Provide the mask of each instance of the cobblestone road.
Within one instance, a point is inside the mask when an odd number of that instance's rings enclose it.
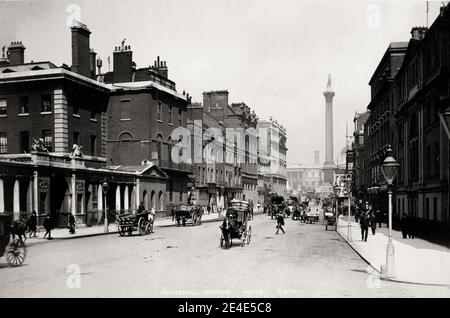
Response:
[[[210,223],[197,227],[178,227],[157,228],[155,233],[149,236],[120,237],[112,235],[47,242],[29,247],[26,265],[16,268],[7,267],[4,258],[0,258],[0,297],[95,297],[99,296],[152,297],[334,297],[450,297],[450,289],[445,287],[426,286],[380,281],[375,273],[345,242],[335,231],[325,231],[321,224],[309,225],[286,219],[286,234],[275,235],[275,221],[264,215],[258,215],[252,222],[253,234],[251,244],[241,248],[237,241],[228,251],[219,247],[219,223]]]

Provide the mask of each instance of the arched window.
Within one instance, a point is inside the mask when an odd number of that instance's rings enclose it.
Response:
[[[119,136],[119,140],[122,142],[132,142],[133,140],[133,138],[131,134],[129,133],[123,133]]]
[[[148,197],[147,192],[145,189],[143,192],[143,200],[142,200],[145,208],[147,211],[148,207]]]
[[[157,157],[160,163],[159,164],[161,165],[162,156],[161,158],[162,153],[161,151],[162,147],[162,143],[163,139],[161,135],[158,135],[156,139],[156,143]]]
[[[159,204],[159,210],[163,211],[164,209],[164,196],[162,191],[160,191],[158,196]]]
[[[156,211],[156,198],[155,191],[152,191],[151,194],[151,207],[155,209]]]

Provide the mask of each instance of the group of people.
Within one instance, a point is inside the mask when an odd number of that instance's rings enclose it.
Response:
[[[402,234],[403,239],[407,239],[408,237],[412,239],[416,238],[415,237],[416,229],[416,223],[415,218],[411,215],[408,216],[405,212],[400,221],[400,227]]]
[[[377,225],[377,221],[380,221],[379,222],[379,227],[381,227],[381,222],[379,219],[377,220],[376,215],[373,210],[370,208],[369,209],[361,212],[359,216],[359,221],[361,229],[361,233],[362,241],[367,242],[369,228],[370,226],[373,235],[375,235]]]

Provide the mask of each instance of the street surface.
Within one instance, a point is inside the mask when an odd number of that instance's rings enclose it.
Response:
[[[450,289],[446,287],[406,284],[379,280],[376,273],[359,257],[335,231],[325,231],[323,224],[308,225],[286,218],[285,234],[275,235],[276,222],[266,215],[256,215],[252,223],[252,237],[250,245],[241,248],[238,240],[234,240],[234,246],[227,250],[219,246],[220,231],[218,222],[206,223],[197,227],[159,227],[149,236],[120,237],[116,234],[66,240],[44,241],[29,246],[25,265],[17,268],[7,267],[5,257],[0,258],[0,297],[244,297],[450,297]]]

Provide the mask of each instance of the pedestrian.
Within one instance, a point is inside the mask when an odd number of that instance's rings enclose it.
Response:
[[[408,218],[406,213],[404,213],[400,221],[400,227],[402,234],[403,239],[407,239],[407,235],[409,230],[408,227]]]
[[[37,235],[37,215],[36,211],[33,211],[31,215],[28,220],[28,224],[29,236],[31,239],[32,233],[35,238]]]
[[[360,217],[360,224],[362,241],[367,242],[368,232],[369,223],[368,212],[363,212]]]
[[[74,215],[71,212],[69,215],[69,230],[70,234],[75,234],[75,223],[76,223]]]
[[[174,221],[175,217],[175,209],[176,208],[172,207],[171,212],[172,217],[172,221]]]
[[[209,203],[207,206],[207,213],[209,216],[211,209],[211,207]]]
[[[376,222],[378,223],[378,227],[381,228],[383,219],[383,213],[378,209],[375,214]]]
[[[45,235],[44,233],[44,237],[45,239],[48,234],[48,240],[51,240],[51,227],[52,229],[51,219],[49,214],[47,214],[44,219],[43,224],[44,228],[46,231]]]
[[[359,223],[358,222],[358,220],[361,212],[359,207],[356,207],[355,218],[355,222]]]
[[[408,237],[412,239],[416,238],[415,237],[416,227],[416,222],[415,218],[411,213],[408,218],[408,223],[407,221],[408,227]]]
[[[376,230],[376,226],[377,224],[375,215],[373,211],[371,211],[369,215],[369,222],[372,232],[373,235],[375,235]]]
[[[283,213],[278,213],[277,218],[277,228],[276,226],[277,230],[276,233],[277,235],[280,229],[285,235],[285,232],[282,226],[284,226],[284,218],[282,214]]]
[[[149,215],[148,216],[148,220],[151,225],[151,233],[154,233],[153,229],[154,227],[154,222],[156,218],[156,212],[154,208],[153,207],[150,211]]]
[[[261,205],[259,201],[257,203],[257,210],[259,213]]]

